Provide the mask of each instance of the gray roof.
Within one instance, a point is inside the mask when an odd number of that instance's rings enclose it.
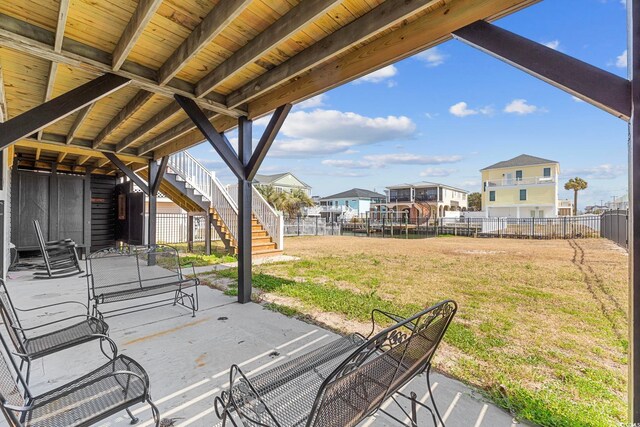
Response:
[[[358,188],[354,188],[349,190],[329,196],[325,197],[320,200],[332,199],[351,198],[366,198],[368,199],[373,198],[386,198],[386,195],[382,194],[372,191]]]
[[[529,166],[533,165],[553,163],[558,163],[557,161],[551,160],[546,159],[525,154],[523,154],[508,160],[499,162],[485,168],[481,169],[482,170],[495,169],[517,167]]]

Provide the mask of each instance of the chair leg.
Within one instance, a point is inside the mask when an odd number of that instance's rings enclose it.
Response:
[[[417,418],[417,396],[415,392],[411,392],[410,394],[411,398],[411,421],[412,427],[418,427]]]
[[[149,396],[146,402],[150,405],[152,413],[152,414],[155,424],[156,427],[159,427],[161,421],[159,409],[157,407],[151,400]]]
[[[431,365],[429,364],[425,372],[425,374],[427,385],[428,392],[434,409],[434,411],[438,419],[439,423],[440,426],[445,427],[444,421],[442,419],[435,401],[431,386],[430,377]]]
[[[129,416],[131,419],[131,420],[130,424],[133,425],[139,422],[139,418],[135,417],[132,413],[128,407],[126,410],[126,411]],[[158,425],[157,422],[156,425]]]

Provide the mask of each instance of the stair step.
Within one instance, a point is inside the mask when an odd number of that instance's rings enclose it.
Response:
[[[252,225],[252,232],[257,231],[262,231],[265,229],[261,226],[263,225]]]
[[[252,245],[267,243],[272,243],[271,237],[267,236],[257,237],[252,236]]]
[[[266,230],[254,231],[252,229],[252,238],[263,237],[269,236]]]
[[[255,250],[275,249],[276,248],[276,244],[272,242],[256,243],[252,242],[252,249]]]
[[[257,258],[271,256],[275,256],[283,254],[283,250],[279,249],[272,249],[268,250],[264,250],[254,251],[252,252],[252,256],[253,258]]]

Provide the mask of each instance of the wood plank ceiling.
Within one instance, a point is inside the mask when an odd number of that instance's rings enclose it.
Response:
[[[0,2],[0,122],[10,119],[106,73],[113,73],[132,79],[130,84],[17,143],[15,151],[22,161],[39,168],[57,162],[66,170],[81,171],[88,166],[104,173],[115,172],[101,152],[114,152],[133,168],[143,168],[147,162],[200,143],[203,138],[172,97],[176,93],[195,100],[220,133],[235,127],[239,116],[259,117],[286,103],[296,103],[447,40],[453,31],[480,19],[492,20],[529,5],[537,0],[122,0],[12,0]]]

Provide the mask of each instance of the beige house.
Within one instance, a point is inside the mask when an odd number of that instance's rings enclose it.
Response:
[[[254,179],[253,184],[257,186],[273,186],[277,192],[290,192],[294,190],[302,190],[309,196],[311,196],[312,187],[305,183],[289,172],[284,172],[284,173],[268,175],[256,174]]]

